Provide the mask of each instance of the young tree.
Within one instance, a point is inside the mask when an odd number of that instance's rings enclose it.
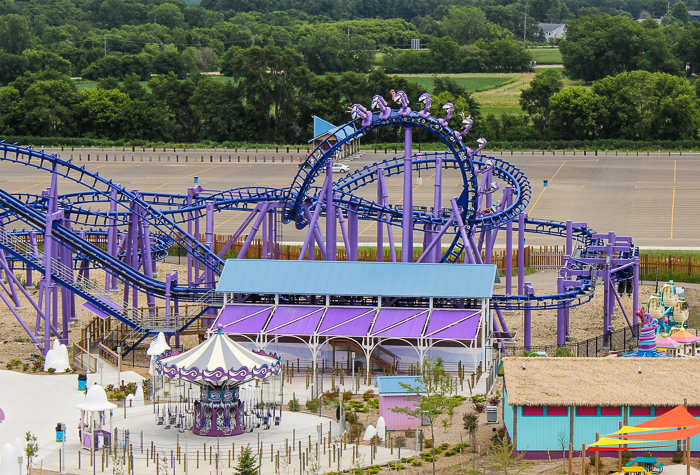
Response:
[[[253,454],[251,449],[249,445],[248,445],[242,449],[238,460],[238,464],[234,470],[235,475],[257,475],[258,471],[257,463],[256,458]]]
[[[470,443],[473,450],[475,450],[476,446],[476,436],[479,426],[479,417],[477,413],[470,411],[471,412],[463,414],[464,428],[468,433],[470,437]]]
[[[30,475],[31,473],[31,466],[33,458],[38,452],[39,448],[37,441],[37,437],[33,435],[29,430],[25,435],[25,440],[28,442],[24,450],[27,460],[27,470]]]
[[[398,383],[407,390],[410,395],[407,400],[412,401],[414,396],[418,396],[417,404],[412,407],[391,408],[393,412],[406,414],[418,419],[427,420],[430,426],[433,443],[431,452],[433,475],[435,475],[435,445],[434,428],[437,418],[444,414],[451,418],[454,413],[454,408],[458,403],[450,397],[453,388],[451,376],[445,370],[441,358],[425,359],[421,368],[421,375],[415,378],[415,385]]]
[[[531,463],[523,461],[525,454],[524,452],[514,455],[515,448],[511,442],[504,436],[502,439],[498,439],[493,442],[489,450],[489,457],[485,464],[496,473],[504,475],[518,475],[528,468]]]

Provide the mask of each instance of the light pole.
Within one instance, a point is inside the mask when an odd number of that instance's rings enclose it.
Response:
[[[62,433],[61,441],[62,443],[62,453],[60,471],[60,475],[66,475],[65,464],[66,453],[65,449],[66,429],[66,425],[63,423],[59,423],[60,429]]]
[[[121,362],[121,353],[122,349],[120,345],[115,349],[117,350],[118,360],[118,373],[117,383],[116,385],[118,389],[121,385],[120,384]]]
[[[18,473],[21,474],[22,472],[23,457],[21,456],[22,455],[18,456],[18,463],[19,469]]]
[[[355,386],[354,367],[355,369],[355,357],[356,353],[355,352],[351,352],[351,356],[352,374],[352,387],[353,395],[356,391]]]

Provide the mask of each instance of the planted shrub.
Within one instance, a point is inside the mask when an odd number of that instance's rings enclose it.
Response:
[[[365,391],[363,394],[363,400],[366,401],[370,400],[370,399],[374,398],[375,394],[373,390],[370,389],[370,390]]]

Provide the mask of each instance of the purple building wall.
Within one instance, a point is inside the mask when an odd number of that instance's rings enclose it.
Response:
[[[387,430],[397,430],[416,429],[416,418],[403,413],[392,412],[392,408],[399,407],[408,407],[412,409],[416,407],[418,396],[394,395],[387,395],[385,396],[379,395],[379,416],[384,417]]]

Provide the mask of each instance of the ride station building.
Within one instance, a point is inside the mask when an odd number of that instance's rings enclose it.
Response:
[[[373,262],[297,261],[237,259],[227,261],[215,291],[223,295],[224,305],[213,325],[236,339],[251,342],[257,350],[275,351],[286,359],[313,368],[314,374],[334,368],[350,374],[353,369],[385,374],[406,373],[411,367],[437,355],[442,358],[448,371],[460,370],[467,374],[490,370],[493,349],[493,313],[491,301],[496,270],[496,265],[458,265]]]

